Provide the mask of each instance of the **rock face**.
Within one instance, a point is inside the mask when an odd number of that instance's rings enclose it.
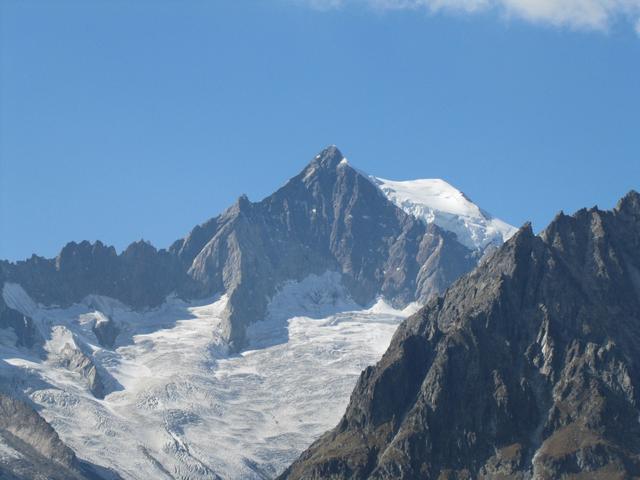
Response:
[[[0,329],[12,329],[16,336],[16,346],[21,346],[29,348],[33,347],[38,338],[38,334],[31,318],[17,311],[6,306],[0,298]]]
[[[471,273],[461,278],[440,298],[435,298],[401,325],[380,363],[363,371],[344,416],[337,427],[320,438],[280,478],[287,479],[349,478],[354,479],[480,479],[635,478],[640,476],[640,430],[638,392],[640,385],[640,194],[631,191],[613,211],[581,210],[573,216],[559,215],[539,237],[527,225]]]
[[[114,320],[107,315],[101,314],[99,319],[95,323],[92,329],[102,347],[112,349],[120,332],[120,331]]]
[[[39,340],[39,335],[32,319],[28,316],[6,305],[0,290],[0,329],[13,331],[15,335],[15,346],[19,346],[28,348],[32,348]],[[4,286],[5,278],[4,273],[2,268],[0,268],[0,286]]]
[[[104,398],[105,392],[105,387],[101,377],[95,365],[89,356],[83,352],[76,346],[66,343],[60,353],[60,362],[62,367],[79,374],[86,380],[90,390],[96,398]]]
[[[59,438],[53,428],[29,406],[20,401],[0,393],[0,451],[5,454],[0,456],[0,478],[27,480],[74,480],[107,478],[116,479],[117,475],[110,472],[106,475],[93,470],[92,466],[79,462],[75,455]]]
[[[141,241],[132,244],[118,256],[114,247],[107,247],[99,241],[92,243],[84,241],[79,243],[71,242],[64,247],[55,259],[47,259],[33,255],[30,259],[13,264],[5,262],[1,266],[7,280],[22,285],[36,301],[43,304],[65,306],[82,300],[85,296],[96,293],[118,299],[134,308],[160,304],[168,294],[179,289],[188,287],[188,277],[175,257],[164,250],[159,251],[149,244]]]
[[[0,262],[0,269],[6,280],[21,285],[34,300],[46,305],[70,305],[91,294],[109,296],[135,308],[158,306],[171,292],[192,299],[225,292],[230,298],[223,325],[225,338],[236,348],[244,347],[246,326],[263,319],[268,301],[285,281],[303,279],[312,274],[320,275],[328,271],[338,272],[353,299],[364,305],[381,295],[396,305],[405,305],[413,301],[425,301],[475,266],[482,252],[464,247],[454,234],[410,216],[386,197],[373,181],[350,166],[336,147],[329,147],[320,153],[303,171],[275,193],[260,202],[252,203],[244,196],[222,214],[197,227],[185,238],[176,242],[167,250],[157,250],[146,242],[136,242],[120,254],[99,242],[68,243],[54,260],[35,257],[16,263]],[[114,332],[106,325],[98,328],[97,335],[102,345],[111,348]],[[20,319],[9,319],[14,325]]]
[[[245,326],[263,317],[268,300],[285,280],[301,280],[311,274],[321,274],[327,271],[338,271],[352,297],[359,303],[366,304],[381,295],[397,304],[405,304],[415,300],[422,300],[440,291],[461,274],[472,268],[476,260],[471,251],[460,245],[452,234],[447,234],[434,225],[427,227],[392,204],[369,179],[350,167],[337,147],[330,147],[317,156],[305,169],[274,194],[255,204],[242,197],[223,215],[196,229],[185,239],[174,244],[171,249],[187,265],[189,275],[206,293],[226,291],[230,299],[225,328],[229,339],[242,346]]]

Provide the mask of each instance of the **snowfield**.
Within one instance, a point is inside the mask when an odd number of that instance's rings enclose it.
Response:
[[[19,285],[5,284],[3,294],[6,304],[32,317],[45,341],[41,352],[14,347],[15,336],[0,330],[0,374],[11,388],[27,394],[63,439],[81,458],[112,469],[127,479],[171,478],[190,479],[249,479],[274,478],[319,436],[339,422],[360,372],[382,356],[397,326],[415,307],[397,311],[381,302],[365,310],[349,300],[337,274],[329,273],[286,284],[271,302],[267,319],[252,326],[248,333],[251,349],[231,356],[220,336],[220,316],[227,302],[225,295],[198,302],[185,302],[172,296],[159,308],[138,313],[109,298],[92,296],[69,308],[45,308],[34,303]],[[92,396],[87,380],[80,373],[59,367],[62,351],[67,345],[90,356],[105,386],[106,396],[102,401]],[[121,329],[113,349],[102,348],[91,328],[109,316]],[[12,455],[11,450],[0,444],[0,455]]]
[[[459,242],[472,250],[483,249],[490,245],[498,246],[511,237],[518,229],[499,219],[495,218],[472,202],[460,191],[442,179],[421,179],[406,181],[394,181],[371,176],[370,178],[387,197],[390,201],[407,213],[427,223],[433,223],[445,230],[455,233]]]

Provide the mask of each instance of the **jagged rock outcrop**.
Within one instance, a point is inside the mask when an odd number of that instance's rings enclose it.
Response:
[[[316,441],[280,478],[285,479],[483,479],[640,478],[640,412],[637,393],[640,386],[640,194],[631,191],[613,211],[581,210],[573,216],[559,215],[539,237],[527,225],[473,271],[402,324],[380,362],[362,373],[340,425]]]
[[[105,386],[99,373],[92,359],[79,348],[67,342],[59,353],[59,361],[61,366],[66,369],[79,374],[86,380],[88,388],[96,398],[104,398],[105,392]]]
[[[114,347],[117,338],[120,332],[120,330],[116,323],[110,316],[100,313],[93,326],[92,329],[101,346],[111,349]]]
[[[79,243],[71,242],[64,247],[55,259],[47,259],[33,255],[30,259],[13,264],[6,262],[2,266],[7,280],[21,285],[35,301],[47,305],[56,305],[65,306],[80,301],[89,294],[98,294],[116,298],[135,308],[156,305],[162,302],[169,293],[187,287],[189,279],[177,259],[165,250],[157,250],[145,241],[134,242],[118,256],[114,247],[106,246],[99,241],[92,243],[84,241]]]
[[[27,480],[71,480],[98,479],[102,478],[113,479],[119,478],[115,473],[105,471],[106,475],[98,473],[98,468],[79,461],[73,451],[62,442],[52,427],[31,407],[19,400],[0,393],[0,446],[4,451],[9,450],[10,455],[0,455],[0,478]]]

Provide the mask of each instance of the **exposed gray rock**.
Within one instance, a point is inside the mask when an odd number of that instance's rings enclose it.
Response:
[[[272,195],[259,202],[251,203],[245,195],[221,215],[193,229],[187,237],[174,243],[169,250],[157,250],[146,242],[136,242],[120,254],[99,242],[68,243],[54,260],[35,256],[23,262],[0,264],[7,281],[19,283],[35,301],[45,304],[67,305],[81,300],[89,294],[109,295],[136,309],[157,305],[174,291],[185,298],[199,298],[223,292],[227,293],[229,300],[223,325],[225,337],[237,348],[244,347],[246,326],[264,318],[268,301],[283,282],[329,271],[339,272],[351,296],[359,303],[366,304],[381,295],[399,307],[415,300],[423,302],[446,288],[451,282],[476,265],[479,255],[460,244],[454,235],[415,219],[390,202],[370,179],[351,167],[337,148],[332,146],[324,150],[298,175]],[[106,324],[95,333],[104,346],[112,345],[114,330]]]
[[[328,147],[300,173],[275,193],[260,202],[253,203],[243,196],[220,217],[197,228],[182,241],[174,244],[171,248],[188,268],[189,274],[202,289],[202,294],[225,290],[230,297],[225,326],[226,337],[241,347],[244,341],[244,331],[247,325],[263,318],[268,300],[285,280],[300,280],[310,274],[321,274],[327,271],[339,271],[351,296],[359,303],[366,304],[381,295],[397,305],[404,305],[415,300],[424,300],[433,294],[441,292],[451,281],[474,266],[477,260],[473,253],[457,242],[454,235],[447,234],[434,225],[427,226],[405,213],[390,202],[370,180],[348,165],[337,147]]]
[[[7,306],[1,294],[5,279],[4,269],[1,261],[0,264],[0,329],[12,329],[16,336],[16,346],[20,346],[30,348],[34,346],[40,339],[39,333],[34,324],[33,319]]]
[[[97,319],[92,328],[93,331],[101,345],[106,348],[113,348],[120,331],[114,320],[109,316],[102,314],[101,318]]]
[[[79,373],[82,377],[86,379],[88,386],[90,390],[96,398],[104,398],[105,392],[105,387],[101,377],[95,365],[90,357],[78,348],[67,342],[60,353],[60,362],[62,367],[74,372]]]
[[[22,346],[28,348],[32,347],[39,341],[39,336],[32,319],[29,317],[17,311],[6,306],[0,297],[0,329],[12,329],[16,336],[16,346]]]
[[[637,391],[640,386],[640,194],[631,191],[613,211],[581,210],[571,217],[560,214],[540,236],[535,236],[528,224],[472,272],[460,279],[441,297],[432,299],[424,308],[401,325],[380,363],[363,371],[339,426],[319,439],[280,477],[284,479],[484,479],[637,478],[640,474],[640,414]]]
[[[27,480],[56,480],[113,479],[119,478],[115,473],[78,461],[73,451],[62,442],[52,427],[32,408],[25,403],[0,393],[0,443],[6,445],[18,454],[14,457],[0,457],[0,478]]]
[[[80,301],[89,294],[99,294],[118,299],[130,306],[137,308],[159,304],[172,292],[188,286],[189,278],[177,259],[165,250],[157,250],[145,241],[132,243],[125,251],[118,255],[113,247],[107,247],[99,241],[92,243],[84,241],[79,243],[71,242],[64,247],[55,259],[46,259],[34,255],[29,260],[12,263],[5,262],[2,266],[6,280],[20,284],[34,300],[42,304],[66,306]]]

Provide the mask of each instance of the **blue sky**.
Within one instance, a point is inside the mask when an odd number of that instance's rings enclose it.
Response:
[[[444,177],[485,209],[517,226],[530,219],[538,231],[558,212],[596,205],[609,208],[630,188],[640,189],[640,37],[637,32],[637,1],[567,0],[574,8],[555,11],[547,0],[313,0],[61,1],[3,0],[0,6],[0,258],[21,259],[35,253],[53,257],[68,240],[99,239],[120,249],[140,237],[164,248],[195,225],[219,213],[243,193],[258,201],[301,170],[324,145],[337,144],[355,167],[391,179]]]

